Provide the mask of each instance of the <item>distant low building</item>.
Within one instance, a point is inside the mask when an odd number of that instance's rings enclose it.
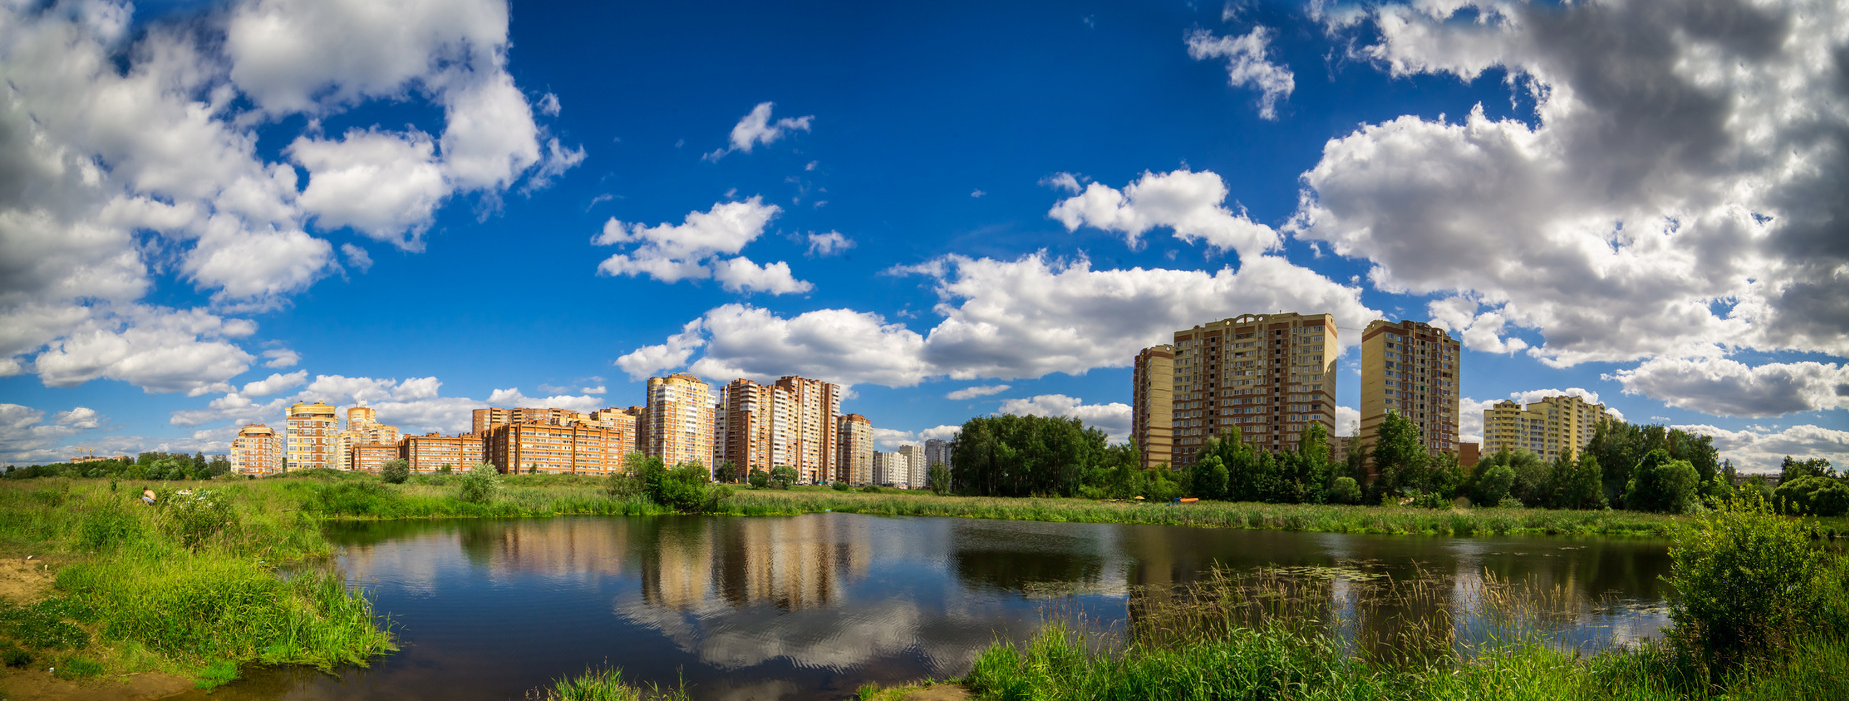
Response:
[[[355,445],[350,448],[347,461],[353,471],[363,471],[376,474],[380,472],[385,463],[400,457],[400,450],[398,445],[380,443]]]
[[[423,436],[408,436],[399,441],[400,457],[406,460],[414,473],[439,473],[445,465],[453,471],[465,471],[476,464],[485,462],[483,437],[475,434],[464,434],[456,436],[443,436],[433,432]]]

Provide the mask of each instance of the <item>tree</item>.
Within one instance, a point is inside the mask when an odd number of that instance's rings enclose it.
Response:
[[[972,418],[965,423],[952,447],[951,463],[952,481],[957,492],[970,495],[993,496],[1075,495],[1105,459],[1107,437],[1101,430],[1087,427],[1076,419],[1005,415]]]
[[[766,488],[769,482],[769,476],[764,470],[757,468],[752,468],[748,475],[747,480],[750,485],[755,488]]]
[[[1849,512],[1849,487],[1839,480],[1819,475],[1812,475],[1797,478],[1789,482],[1781,482],[1774,492],[1774,498],[1783,510],[1788,512],[1823,517],[1842,516]]]
[[[949,494],[952,489],[952,477],[950,468],[942,462],[929,466],[927,478],[927,485],[930,490],[941,496]]]
[[[744,480],[745,476],[736,463],[728,458],[721,466],[715,474],[716,481],[734,483]]]
[[[497,467],[488,463],[477,463],[464,475],[460,482],[458,498],[462,501],[471,503],[486,504],[493,501],[500,488],[500,477]]]
[[[1694,508],[1698,485],[1698,476],[1695,469],[1688,461],[1673,459],[1666,450],[1658,449],[1647,453],[1632,471],[1632,478],[1625,491],[1624,501],[1626,508],[1634,510],[1673,513],[1684,513]]]
[[[401,459],[394,459],[386,462],[381,466],[380,475],[382,482],[392,484],[402,484],[409,478],[410,472],[408,461]]]
[[[1593,455],[1583,451],[1567,471],[1555,476],[1553,490],[1554,502],[1549,505],[1553,508],[1574,509],[1605,509],[1607,504],[1602,484],[1602,471]]]
[[[1837,477],[1829,460],[1822,458],[1816,458],[1804,460],[1795,460],[1789,456],[1785,456],[1781,464],[1780,479],[1781,484],[1807,477]]]
[[[1476,478],[1470,495],[1475,504],[1483,506],[1495,506],[1501,503],[1504,498],[1508,497],[1515,480],[1514,470],[1504,461],[1491,462]]]
[[[772,467],[769,476],[769,482],[772,487],[779,489],[787,489],[798,482],[799,476],[794,468],[782,465]]]
[[[1377,429],[1377,438],[1370,452],[1377,476],[1372,490],[1375,495],[1399,495],[1404,488],[1416,489],[1422,481],[1429,456],[1420,441],[1417,428],[1410,420],[1396,412],[1389,412]]]

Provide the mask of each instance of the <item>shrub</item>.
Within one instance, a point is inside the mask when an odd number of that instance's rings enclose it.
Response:
[[[864,493],[880,493],[882,490],[880,486],[872,484],[861,486],[860,491]]]
[[[753,468],[750,473],[747,480],[750,485],[755,488],[764,488],[768,486],[769,480],[769,475],[761,469]]]
[[[605,479],[604,491],[612,497],[621,498],[627,498],[646,493],[646,486],[641,475],[626,470],[610,473]]]
[[[160,496],[156,502],[162,513],[166,530],[188,548],[195,550],[227,528],[236,526],[236,515],[231,506],[229,495],[219,490],[201,489],[197,490],[182,490]]]
[[[1842,516],[1849,512],[1849,488],[1840,481],[1829,477],[1807,476],[1779,485],[1773,493],[1782,510],[1790,512],[1822,517]]]
[[[1497,504],[1497,508],[1524,508],[1525,504],[1519,499],[1511,495],[1500,500]]]
[[[1483,504],[1498,504],[1508,497],[1511,489],[1515,482],[1516,474],[1513,468],[1506,464],[1496,464],[1485,470],[1476,480],[1472,496],[1473,502]]]
[[[461,478],[458,498],[462,501],[470,503],[484,504],[492,502],[500,488],[500,475],[493,465],[486,463],[477,463]]]
[[[7,645],[4,650],[0,650],[0,663],[4,663],[6,667],[21,668],[29,666],[33,662],[34,658],[30,652],[15,646]]]
[[[711,483],[710,476],[705,467],[696,463],[689,463],[678,466],[660,477],[650,495],[656,503],[684,513],[710,513],[718,511],[731,495],[730,488]]]
[[[770,472],[769,477],[770,485],[778,489],[787,489],[799,481],[799,476],[794,468],[787,466],[774,466]]]
[[[846,492],[850,490],[851,486],[845,481],[836,481],[832,484],[832,488],[836,491]]]
[[[1327,490],[1326,502],[1336,504],[1357,504],[1362,500],[1362,494],[1359,485],[1353,478],[1344,476],[1334,479]]]
[[[1666,579],[1677,591],[1669,615],[1676,625],[1671,634],[1680,647],[1705,663],[1727,666],[1747,655],[1778,653],[1800,633],[1808,632],[1826,608],[1820,596],[1831,589],[1822,580],[1828,565],[1823,553],[1811,544],[1804,523],[1776,515],[1759,499],[1726,500],[1677,532],[1671,547],[1671,575]]]
[[[381,468],[380,477],[383,482],[391,484],[403,484],[411,474],[408,461],[401,459],[395,459],[386,462]]]

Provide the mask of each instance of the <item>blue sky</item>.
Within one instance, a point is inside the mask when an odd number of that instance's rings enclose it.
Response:
[[[1787,454],[1844,460],[1849,440],[1849,222],[1838,195],[1849,164],[1849,12],[1825,2],[1707,14],[1679,3],[1445,6],[1248,3],[947,3],[919,6],[692,4],[232,2],[121,7],[99,0],[17,11],[0,24],[0,67],[14,92],[1,117],[0,240],[0,462],[60,460],[76,451],[221,450],[243,421],[277,421],[287,401],[366,402],[406,430],[460,431],[472,406],[545,403],[582,409],[640,404],[646,376],[687,369],[713,382],[798,373],[853,385],[845,410],[868,415],[888,445],[942,435],[971,416],[1003,410],[1077,416],[1121,436],[1128,424],[1130,357],[1180,327],[1254,311],[1334,312],[1345,338],[1338,401],[1357,406],[1359,328],[1372,318],[1435,320],[1463,337],[1464,434],[1473,434],[1485,403],[1577,389],[1637,421],[1699,427],[1741,465],[1765,469]]]

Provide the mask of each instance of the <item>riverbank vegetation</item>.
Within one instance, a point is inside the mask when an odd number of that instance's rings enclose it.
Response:
[[[1049,624],[1024,645],[998,642],[980,654],[962,683],[982,699],[1505,699],[1784,699],[1849,697],[1849,560],[1809,538],[1802,522],[1774,515],[1765,502],[1751,497],[1726,502],[1679,527],[1672,549],[1673,623],[1660,640],[1584,651],[1563,647],[1548,637],[1548,618],[1561,591],[1535,583],[1347,581],[1336,594],[1335,575],[1294,579],[1270,574],[1217,576],[1140,606],[1132,594],[1132,622],[1121,632],[1088,631],[1061,621]],[[1457,626],[1397,618],[1403,611],[1426,611],[1445,603],[1476,602],[1473,611],[1446,611]]]
[[[0,602],[0,655],[12,667],[56,670],[64,678],[158,670],[221,683],[234,678],[237,664],[301,664],[330,669],[338,665],[365,664],[373,656],[394,649],[393,639],[363,596],[348,589],[339,574],[310,565],[332,554],[313,518],[276,490],[213,482],[158,483],[153,507],[140,502],[141,484],[128,488],[110,480],[43,480],[27,483],[8,481],[0,491],[0,553],[15,563],[31,563],[55,574],[50,590],[34,590],[24,582],[12,582],[27,600]],[[294,568],[289,577],[277,576],[281,568]]]

